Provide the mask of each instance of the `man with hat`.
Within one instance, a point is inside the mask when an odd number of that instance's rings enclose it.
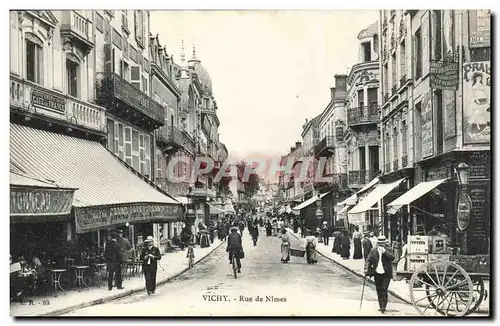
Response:
[[[230,253],[229,254],[229,263],[232,264],[233,253],[234,255],[235,253],[236,264],[237,262],[238,273],[241,273],[241,263],[240,259],[241,259],[240,255],[243,250],[242,244],[242,240],[241,236],[238,232],[238,228],[237,227],[233,227],[230,229],[230,233],[231,232],[228,237],[227,244],[226,252]]]
[[[324,245],[327,246],[329,245],[329,236],[328,223],[327,221],[323,221],[322,227],[321,231]]]
[[[365,262],[365,275],[369,277],[374,276],[380,311],[384,313],[386,309],[388,299],[388,295],[387,291],[393,275],[392,264],[394,257],[387,242],[386,236],[378,236],[376,246],[372,248]]]
[[[144,242],[145,244],[142,250],[140,258],[142,262],[142,266],[145,278],[146,287],[148,295],[155,293],[156,284],[157,262],[159,260],[161,260],[161,255],[159,249],[153,245],[153,236],[148,236]]]
[[[117,234],[113,231],[108,234],[110,236],[111,240],[107,242],[105,250],[105,257],[107,265],[108,279],[108,290],[111,291],[113,287],[113,279],[115,276],[115,284],[118,289],[123,289],[122,283],[122,279],[121,266],[123,262],[123,255],[119,245],[117,242]]]
[[[364,238],[362,239],[363,255],[364,259],[366,260],[370,252],[373,247],[372,243],[370,240],[370,233],[368,232],[364,232]]]

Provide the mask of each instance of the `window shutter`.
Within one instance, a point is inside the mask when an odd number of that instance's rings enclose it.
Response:
[[[131,75],[130,80],[132,85],[133,85],[139,89],[141,89],[141,77],[140,66],[132,66],[131,69]]]
[[[112,45],[110,44],[105,44],[104,47],[104,58],[105,64],[104,69],[105,67],[105,72],[114,72],[114,49],[112,49]]]

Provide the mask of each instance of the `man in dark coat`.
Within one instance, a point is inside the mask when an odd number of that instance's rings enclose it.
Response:
[[[370,236],[369,232],[366,232],[365,231],[363,241],[362,239],[363,255],[364,259],[366,260],[370,252],[373,247],[372,242],[371,244]]]
[[[386,309],[388,298],[387,290],[393,275],[392,264],[394,257],[387,243],[385,236],[378,236],[376,247],[372,248],[365,262],[365,275],[374,276],[380,311],[384,313]]]
[[[344,260],[350,258],[350,239],[346,230],[344,233],[341,239],[341,256]]]
[[[228,237],[227,242],[227,246],[226,250],[229,254],[229,261],[231,265],[232,263],[233,252],[238,254],[235,256],[238,269],[238,273],[241,273],[241,267],[240,254],[243,250],[242,243],[242,239],[240,234],[238,234],[237,229],[238,228],[234,227],[229,231],[231,232]]]
[[[142,250],[140,258],[142,262],[142,266],[146,283],[146,287],[148,295],[155,293],[156,283],[157,265],[157,261],[161,259],[161,255],[159,249],[153,245],[153,237],[149,235],[145,241],[145,245]]]
[[[107,244],[105,250],[105,257],[107,265],[108,277],[108,290],[111,291],[113,287],[113,277],[115,277],[115,284],[118,289],[123,289],[122,283],[122,279],[121,266],[123,262],[123,255],[120,247],[117,241],[117,234],[113,232],[111,235],[111,240]]]
[[[255,247],[256,245],[259,234],[259,230],[258,223],[253,225],[251,230],[250,231],[251,235],[254,245]]]

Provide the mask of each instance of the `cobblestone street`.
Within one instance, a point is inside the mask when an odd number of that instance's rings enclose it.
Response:
[[[243,315],[266,316],[313,316],[317,315],[340,316],[383,316],[378,310],[376,293],[373,285],[366,283],[363,304],[360,312],[359,308],[362,285],[362,279],[327,260],[320,257],[317,265],[308,265],[303,258],[292,257],[289,264],[281,264],[280,259],[280,239],[272,237],[261,236],[256,247],[252,246],[248,233],[245,229],[243,240],[246,258],[242,260],[242,273],[238,275],[238,279],[233,279],[224,244],[207,259],[190,270],[158,288],[155,295],[149,296],[144,292],[104,304],[73,311],[66,316],[176,316],[193,315],[204,316],[211,315],[220,316]],[[417,315],[413,307],[390,295],[389,304],[385,315]],[[301,245],[298,239],[292,242],[292,248]],[[257,297],[263,298],[262,302],[256,300]]]

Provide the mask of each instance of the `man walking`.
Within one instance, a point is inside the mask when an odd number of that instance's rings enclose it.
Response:
[[[156,283],[157,265],[157,261],[161,259],[161,255],[159,249],[153,245],[153,237],[149,235],[145,241],[145,245],[142,250],[140,258],[142,262],[142,266],[145,278],[146,287],[148,295],[155,293]]]
[[[387,291],[393,275],[392,264],[394,257],[388,246],[385,236],[379,236],[375,247],[370,252],[365,262],[365,275],[369,277],[374,276],[380,311],[385,313],[388,299],[388,295]]]
[[[108,277],[108,290],[111,291],[113,287],[113,279],[115,276],[115,284],[118,289],[124,289],[122,285],[122,279],[121,266],[123,262],[123,256],[120,247],[117,242],[117,235],[114,231],[111,234],[111,240],[107,244],[105,250],[105,257],[107,265]]]
[[[369,232],[366,232],[365,231],[363,241],[362,239],[363,255],[364,259],[366,260],[373,246],[371,241],[369,237]]]
[[[329,244],[329,237],[328,222],[326,221],[324,221],[322,227],[322,232],[323,242],[325,246],[328,246]]]

